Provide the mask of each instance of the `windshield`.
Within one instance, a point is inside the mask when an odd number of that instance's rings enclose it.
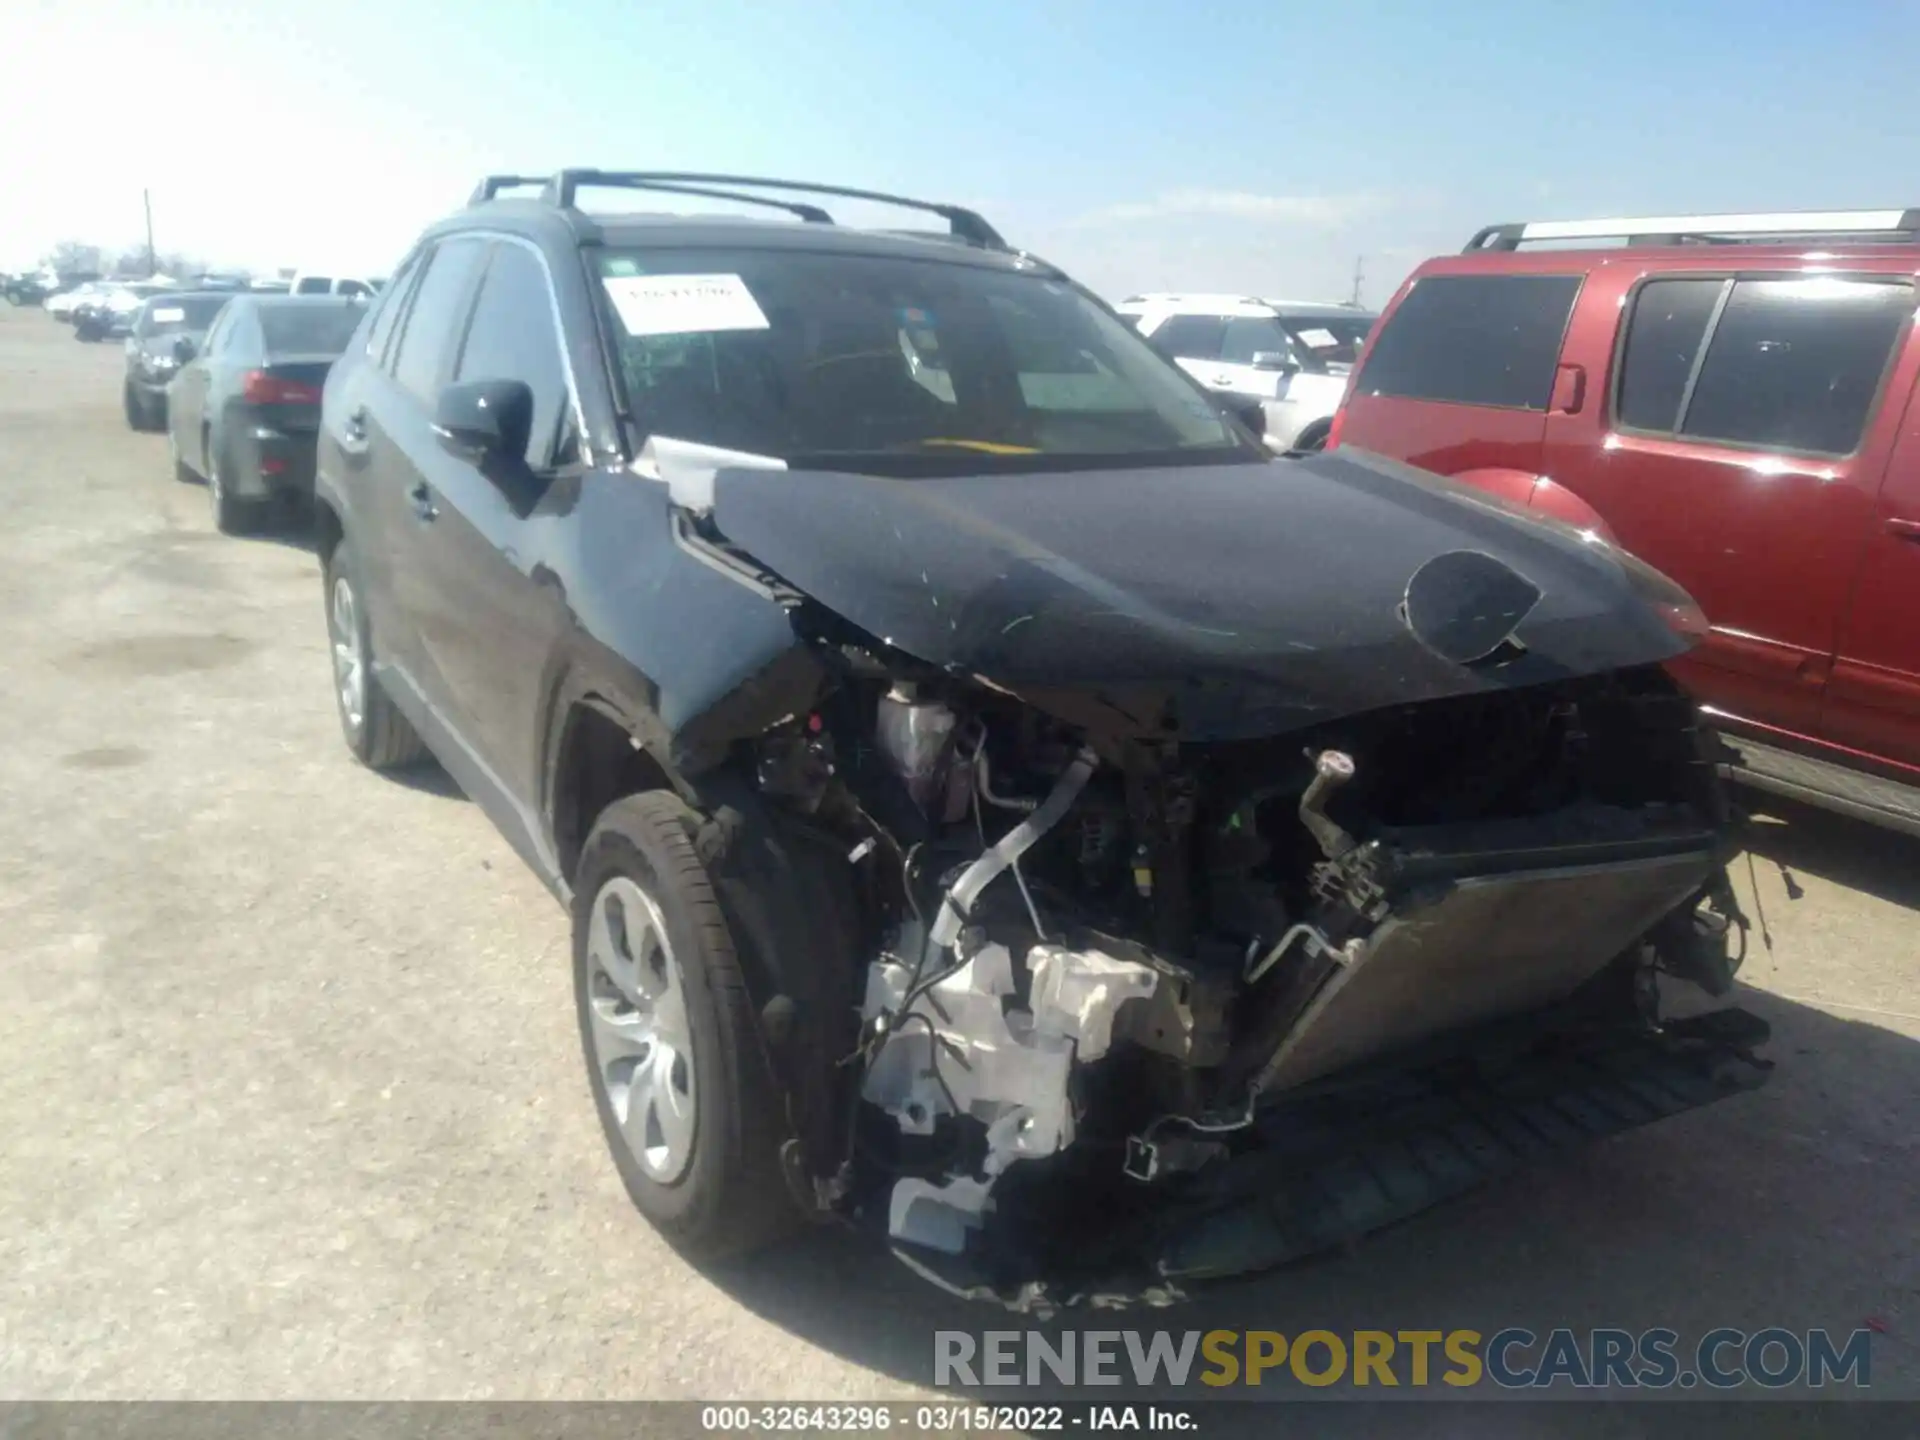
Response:
[[[343,351],[366,311],[363,305],[351,304],[283,302],[259,306],[258,313],[268,351],[275,354],[336,356]]]
[[[1281,314],[1278,318],[1307,370],[1318,373],[1344,372],[1352,368],[1377,316],[1357,312],[1350,316],[1309,315],[1305,316]]]
[[[146,305],[135,327],[135,335],[140,338],[181,333],[202,333],[207,330],[228,298],[223,295],[189,295],[156,299]]]
[[[1205,395],[1129,328],[1073,286],[1054,279],[929,260],[768,250],[678,252],[615,250],[599,257],[628,396],[640,431],[827,466],[860,456],[864,467],[910,472],[986,464],[1008,469],[1077,457],[1194,460],[1244,458],[1250,445]]]

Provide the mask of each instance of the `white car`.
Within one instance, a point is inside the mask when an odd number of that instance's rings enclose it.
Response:
[[[295,275],[290,286],[290,293],[296,295],[330,295],[370,297],[378,293],[384,283],[384,279],[326,272],[302,271]]]
[[[1354,364],[1377,316],[1351,306],[1279,301],[1225,294],[1144,294],[1124,299],[1115,309],[1200,382],[1223,393],[1261,400],[1266,419],[1265,438],[1269,447],[1280,452],[1322,449]]]
[[[108,282],[85,282],[72,289],[62,291],[48,297],[44,303],[44,310],[59,319],[72,320],[73,312],[81,305],[94,301],[96,297],[113,288]]]
[[[105,310],[118,321],[124,320],[130,322],[146,299],[172,288],[171,282],[144,281],[123,284],[113,287],[105,297],[102,303]]]

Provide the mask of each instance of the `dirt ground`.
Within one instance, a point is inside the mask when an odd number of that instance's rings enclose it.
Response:
[[[315,561],[298,536],[231,541],[213,533],[204,490],[175,480],[160,436],[130,433],[119,414],[120,347],[82,345],[40,311],[0,309],[0,954],[0,1394],[17,1397],[859,1398],[905,1395],[932,1382],[933,1329],[1005,1327],[1007,1319],[932,1292],[883,1255],[824,1232],[735,1271],[694,1271],[632,1213],[602,1149],[577,1051],[562,913],[475,809],[437,775],[396,784],[350,762],[334,720]],[[1760,823],[1755,878],[1775,947],[1753,947],[1744,1002],[1775,1025],[1776,1078],[1762,1091],[1609,1142],[1428,1215],[1344,1254],[1217,1290],[1141,1325],[1337,1330],[1528,1326],[1875,1328],[1874,1393],[1920,1396],[1920,927],[1920,844],[1812,811],[1782,808]],[[1789,901],[1779,861],[1806,892]]]

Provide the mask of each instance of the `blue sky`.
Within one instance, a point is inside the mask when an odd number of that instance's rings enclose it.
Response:
[[[458,204],[479,172],[570,164],[726,170],[816,178],[962,201],[1112,298],[1145,288],[1226,289],[1341,299],[1363,254],[1368,300],[1380,303],[1412,264],[1495,220],[1692,210],[1920,205],[1920,105],[1914,101],[1920,6],[1888,0],[1703,0],[1433,4],[1044,0],[636,3],[576,0],[553,4],[379,0],[202,4],[181,0],[10,0],[0,63],[0,125],[10,177],[0,196],[0,266],[66,237],[124,246],[140,236],[140,188],[152,187],[159,242],[228,263],[387,268],[423,223]]]

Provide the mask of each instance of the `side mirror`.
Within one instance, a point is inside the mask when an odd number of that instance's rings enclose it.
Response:
[[[172,347],[173,356],[180,364],[185,364],[191,361],[197,353],[195,344],[191,338],[183,335],[176,338]]]
[[[1251,364],[1255,370],[1274,372],[1290,375],[1299,372],[1300,366],[1286,351],[1265,351],[1253,353]]]
[[[432,428],[441,445],[451,453],[478,465],[489,460],[524,461],[531,430],[534,401],[530,387],[522,381],[501,379],[464,382],[449,386],[440,392]]]

